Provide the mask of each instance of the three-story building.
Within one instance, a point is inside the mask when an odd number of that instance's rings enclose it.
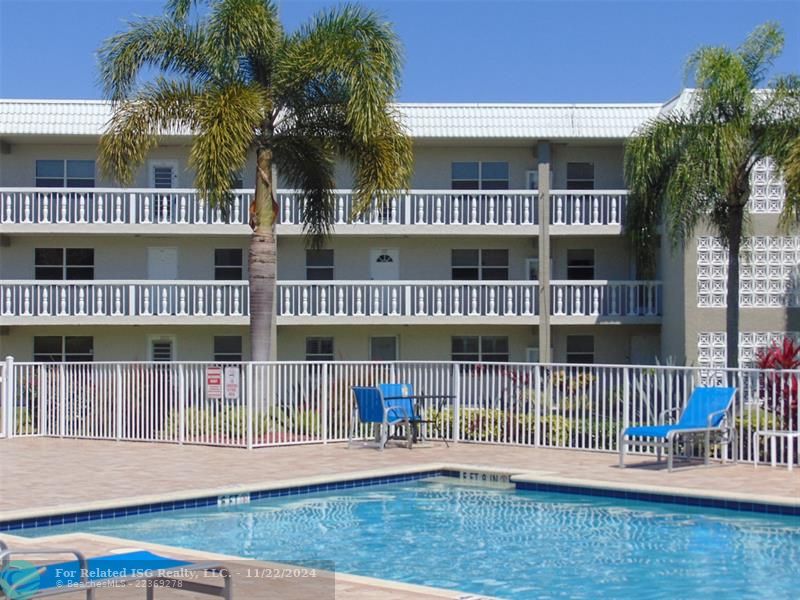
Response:
[[[718,363],[724,346],[724,253],[716,240],[704,233],[675,253],[663,242],[654,281],[640,278],[624,234],[627,197],[623,175],[624,142],[638,126],[675,106],[673,101],[663,104],[531,105],[447,104],[401,104],[398,111],[414,141],[415,169],[411,189],[358,217],[352,217],[351,177],[345,164],[338,168],[334,234],[323,250],[307,250],[301,233],[302,194],[279,190],[277,321],[279,360],[452,360],[648,363],[660,360]],[[128,189],[100,176],[96,162],[98,141],[111,112],[108,103],[95,101],[0,100],[0,353],[22,360],[247,360],[250,310],[247,277],[248,218],[255,161],[243,171],[233,205],[223,208],[209,207],[192,188],[193,174],[187,167],[190,137],[183,135],[164,136]],[[765,159],[754,177],[751,258],[743,262],[743,333],[753,348],[792,327],[799,295],[791,287],[800,252],[798,237],[781,237],[776,230],[783,189]]]

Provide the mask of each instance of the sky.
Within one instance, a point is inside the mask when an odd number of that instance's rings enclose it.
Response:
[[[775,73],[800,72],[800,0],[503,0],[487,1],[441,0],[361,1],[392,23],[404,47],[405,61],[398,100],[412,102],[663,102],[679,92],[684,82],[683,67],[689,54],[700,45],[737,46],[756,25],[771,20],[781,23],[786,35],[785,51],[775,66]],[[0,0],[0,98],[101,98],[103,93],[97,83],[96,50],[105,38],[124,29],[126,20],[134,16],[161,14],[163,0]],[[279,0],[280,13],[286,29],[293,30],[320,10],[336,5],[336,1]]]

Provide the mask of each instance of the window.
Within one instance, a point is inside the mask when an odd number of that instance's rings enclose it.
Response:
[[[306,250],[306,280],[334,280],[334,250],[330,249],[321,249],[319,250]]]
[[[502,336],[481,336],[481,360],[485,362],[508,362],[509,358],[509,350],[508,337]]]
[[[333,338],[327,337],[311,337],[306,339],[306,361],[334,361],[334,345]]]
[[[243,251],[240,249],[215,249],[215,280],[239,281],[243,279]]]
[[[238,362],[242,361],[242,340],[241,336],[215,336],[213,344],[214,357],[214,361],[219,362]]]
[[[508,249],[453,249],[451,253],[452,280],[507,280],[509,273]]]
[[[93,362],[93,336],[34,336],[34,362]]]
[[[172,188],[173,180],[173,166],[161,166],[157,165],[153,167],[153,187],[160,189],[165,189]]]
[[[567,251],[567,280],[593,280],[595,276],[594,273],[594,251],[591,249],[576,249]]]
[[[40,280],[94,280],[94,249],[88,248],[35,248],[35,279]]]
[[[567,349],[566,362],[570,364],[590,364],[594,363],[594,337],[590,335],[571,335],[567,337]]]
[[[594,167],[593,163],[587,162],[567,162],[567,189],[574,190],[589,190],[594,189]]]
[[[509,358],[509,351],[508,338],[504,336],[457,336],[451,338],[451,360],[459,362],[508,362]]]
[[[509,189],[509,162],[478,162],[451,162],[451,183],[452,189]]]
[[[481,165],[481,189],[505,190],[509,188],[509,166],[507,162],[483,162]]]
[[[67,187],[90,188],[95,186],[95,160],[36,160],[36,187]]]
[[[451,166],[451,181],[452,189],[480,189],[480,166],[478,162],[453,162]]]
[[[160,338],[158,339],[152,339],[150,343],[150,359],[154,362],[171,362],[173,358],[174,340],[170,338]]]
[[[460,336],[451,338],[451,360],[457,362],[478,362],[480,358],[479,348],[481,339],[477,336]]]

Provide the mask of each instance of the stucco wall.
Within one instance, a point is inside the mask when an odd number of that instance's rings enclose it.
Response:
[[[34,279],[35,274],[34,261],[35,248],[57,247],[66,248],[95,248],[95,279],[147,279],[147,247],[175,247],[178,251],[178,279],[189,280],[214,280],[214,249],[219,248],[239,248],[243,250],[243,278],[247,279],[247,237],[233,237],[207,238],[190,236],[160,237],[99,236],[68,236],[58,237],[8,236],[9,246],[0,247],[0,279]]]
[[[509,249],[509,279],[516,280],[526,279],[525,259],[538,255],[534,238],[489,237],[397,238],[365,238],[343,237],[333,238],[326,247],[334,249],[334,278],[342,280],[370,278],[370,249],[393,248],[399,249],[400,280],[451,280],[451,250],[483,248]],[[300,238],[279,238],[279,279],[306,279],[305,264],[305,248]]]

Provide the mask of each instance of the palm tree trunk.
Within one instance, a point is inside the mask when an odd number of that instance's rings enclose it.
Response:
[[[739,302],[740,272],[739,268],[744,206],[737,204],[731,208],[727,233],[728,238],[727,243],[729,252],[727,282],[726,334],[727,368],[738,368],[739,316]]]
[[[252,209],[253,229],[249,247],[250,335],[251,345],[251,361],[276,361],[277,346],[276,321],[276,304],[275,306],[277,251],[274,224],[276,216],[273,203],[272,150],[260,148],[257,151],[257,169],[254,201]]]

